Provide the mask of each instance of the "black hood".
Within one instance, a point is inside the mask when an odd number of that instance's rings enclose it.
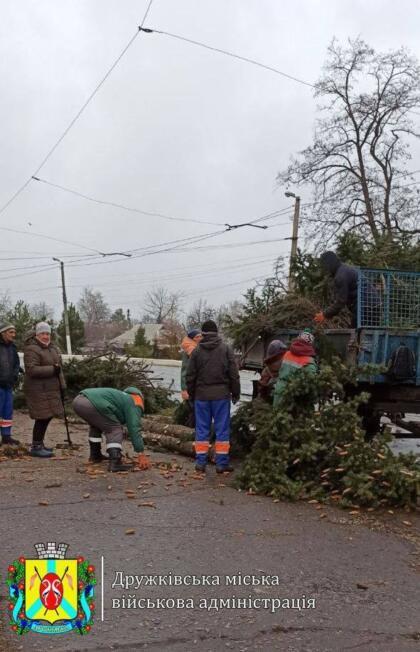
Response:
[[[321,255],[320,260],[321,265],[325,271],[334,276],[338,269],[341,263],[339,259],[335,253],[331,251],[327,251]]]
[[[216,348],[222,341],[220,337],[217,332],[208,332],[203,335],[203,339],[200,342],[198,346],[201,348],[208,350],[212,350]]]

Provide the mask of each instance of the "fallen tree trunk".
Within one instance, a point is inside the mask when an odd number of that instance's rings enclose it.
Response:
[[[157,419],[151,419],[147,417],[143,419],[142,424],[144,430],[150,433],[166,436],[177,439],[183,442],[190,442],[194,440],[194,432],[191,428],[171,423],[162,422]]]
[[[173,417],[165,415],[155,414],[148,414],[146,418],[149,422],[149,420],[153,422],[154,423],[158,422],[164,424],[174,424],[174,422]]]
[[[193,441],[183,441],[178,438],[169,435],[154,433],[156,432],[150,432],[146,430],[142,434],[145,443],[149,446],[172,452],[176,452],[188,456],[193,457],[195,453],[194,453]]]

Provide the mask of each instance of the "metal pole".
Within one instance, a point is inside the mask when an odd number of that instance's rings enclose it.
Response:
[[[289,267],[289,276],[288,287],[290,292],[294,289],[293,285],[292,271],[294,259],[295,259],[297,255],[298,243],[299,215],[300,217],[300,197],[295,195],[295,201],[293,222],[293,226],[292,239],[290,260]]]
[[[64,310],[63,311],[64,322],[66,338],[66,347],[68,355],[72,355],[71,337],[70,330],[69,320],[68,315],[67,300],[65,282],[64,262],[63,262],[56,258],[52,260],[54,260],[60,263],[61,276],[62,284],[63,306]]]

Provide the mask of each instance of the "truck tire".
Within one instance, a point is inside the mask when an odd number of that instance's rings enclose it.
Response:
[[[381,414],[378,412],[370,411],[362,416],[362,426],[365,431],[365,441],[371,441],[381,430]]]

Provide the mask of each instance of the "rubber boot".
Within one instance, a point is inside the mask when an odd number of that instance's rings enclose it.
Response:
[[[36,444],[32,444],[32,446],[29,452],[29,455],[33,457],[45,458],[49,458],[53,456],[52,452],[47,450],[44,448],[42,443],[38,443]]]
[[[89,441],[90,449],[90,453],[89,462],[94,464],[109,460],[108,456],[103,455],[101,451],[101,442],[95,442]]]
[[[108,470],[111,472],[117,472],[128,471],[132,470],[133,466],[132,464],[123,464],[121,461],[122,456],[121,449],[112,447],[108,449],[109,459],[109,463]]]
[[[221,474],[226,473],[230,473],[234,471],[234,468],[229,464],[224,466],[218,465],[216,467],[216,473]]]
[[[9,435],[3,435],[2,437],[1,444],[4,445],[9,445],[16,446],[20,445],[20,441],[17,440],[13,438]]]

